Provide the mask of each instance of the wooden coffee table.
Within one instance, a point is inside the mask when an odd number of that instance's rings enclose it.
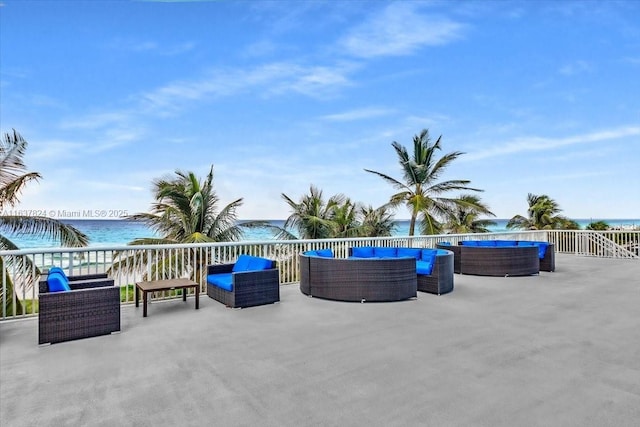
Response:
[[[165,291],[177,289],[182,289],[183,301],[186,301],[187,291],[190,288],[194,288],[195,294],[195,309],[199,309],[199,291],[200,285],[188,279],[169,279],[167,280],[160,280],[136,282],[135,293],[135,306],[139,308],[139,294],[142,290],[143,298],[143,317],[147,317],[148,292],[152,292]]]

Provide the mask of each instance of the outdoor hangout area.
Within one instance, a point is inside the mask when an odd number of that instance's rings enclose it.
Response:
[[[555,272],[509,278],[456,274],[454,291],[440,296],[418,293],[418,298],[391,303],[349,303],[307,297],[296,283],[280,286],[280,302],[234,310],[211,298],[201,298],[199,310],[193,310],[193,297],[150,301],[150,318],[142,317],[142,306],[122,305],[120,332],[39,347],[37,317],[0,322],[0,425],[16,427],[39,425],[265,425],[269,426],[352,425],[619,426],[634,426],[640,418],[640,342],[637,338],[640,265],[637,260],[585,257],[559,253]]]

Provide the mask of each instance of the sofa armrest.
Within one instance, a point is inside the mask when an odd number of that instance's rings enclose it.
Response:
[[[266,270],[260,270],[240,272],[233,273],[232,276],[234,290],[243,286],[250,285],[254,286],[266,283],[276,283],[279,285],[279,269],[268,269]]]
[[[97,279],[105,279],[109,276],[105,273],[96,273],[94,274],[89,274],[72,276],[68,276],[69,282],[80,281],[90,280]]]
[[[233,268],[234,264],[215,264],[213,265],[208,265],[207,268],[207,275],[214,274],[227,273],[231,273]]]
[[[72,291],[76,290],[97,288],[106,287],[114,287],[115,283],[113,279],[103,278],[99,278],[97,279],[89,280],[78,282],[80,281],[70,281],[69,285]]]

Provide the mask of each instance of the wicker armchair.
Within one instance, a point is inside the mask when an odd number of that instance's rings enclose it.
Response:
[[[230,274],[232,289],[227,290],[215,285],[208,280],[207,287],[207,295],[211,298],[231,308],[241,308],[274,303],[280,301],[279,284],[279,270],[275,267],[275,262],[271,261],[270,268],[261,270],[245,271],[232,272],[235,264],[225,264],[209,265],[207,269],[207,276],[216,275]]]
[[[120,289],[114,285],[113,279],[109,279],[106,274],[99,274],[72,276],[68,277],[71,291],[61,292],[49,292],[47,281],[48,271],[45,270],[39,282],[39,344],[54,343],[109,334],[120,331]]]

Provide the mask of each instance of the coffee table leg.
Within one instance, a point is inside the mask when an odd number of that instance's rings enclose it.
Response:
[[[148,297],[148,293],[147,291],[143,291],[143,317],[147,317],[147,307]]]
[[[138,307],[139,307],[139,289],[137,285],[136,284],[135,291],[135,306]]]
[[[187,294],[188,288],[183,288],[182,291],[183,301],[186,302],[187,296]]]
[[[198,309],[199,309],[199,285],[195,286],[195,308]]]

